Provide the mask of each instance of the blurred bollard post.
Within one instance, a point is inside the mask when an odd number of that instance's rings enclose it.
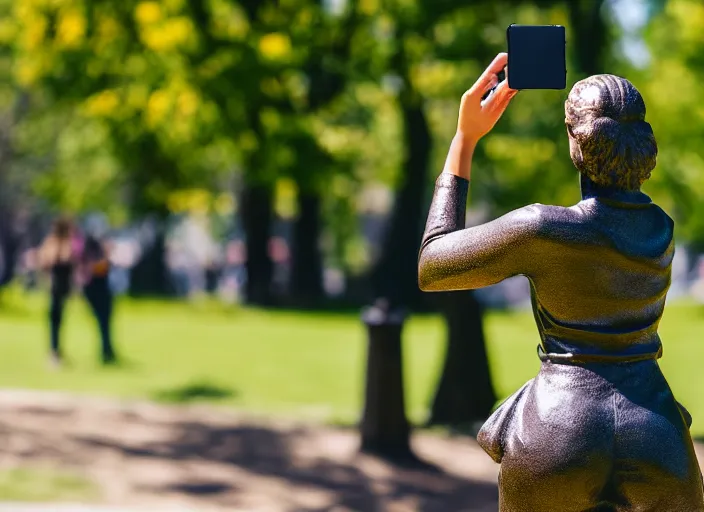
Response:
[[[475,432],[490,415],[497,400],[492,381],[483,326],[483,307],[477,299],[473,290],[440,293],[436,295],[446,320],[448,337],[444,364],[436,392],[432,403],[428,425],[443,425],[470,429]]]
[[[406,314],[404,310],[390,307],[389,302],[381,298],[374,305],[364,309],[362,313],[362,319],[367,328],[368,338],[368,350],[364,409],[361,424],[361,451],[392,459],[402,459],[413,458],[410,447],[410,428],[405,413],[402,361],[402,352],[401,335]]]

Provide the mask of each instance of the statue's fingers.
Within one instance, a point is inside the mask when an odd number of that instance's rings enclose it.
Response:
[[[466,94],[473,96],[482,96],[489,90],[496,85],[498,73],[506,67],[508,57],[507,53],[499,53],[492,62],[486,69],[472,87]]]

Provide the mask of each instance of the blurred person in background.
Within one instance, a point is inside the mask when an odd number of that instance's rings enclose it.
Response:
[[[72,221],[64,216],[55,221],[51,231],[40,247],[38,257],[40,268],[50,275],[50,306],[49,310],[51,362],[54,366],[58,366],[62,361],[59,337],[64,308],[70,294],[80,251],[80,245]]]
[[[113,308],[113,294],[110,286],[109,277],[111,264],[108,255],[108,250],[104,243],[95,235],[88,235],[85,240],[81,261],[83,288],[83,293],[98,323],[101,340],[102,360],[103,364],[112,364],[116,362],[116,356],[113,348],[111,336],[111,323]]]

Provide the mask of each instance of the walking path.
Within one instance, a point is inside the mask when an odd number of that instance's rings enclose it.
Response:
[[[425,433],[416,434],[413,439],[414,450],[424,460],[436,466],[435,471],[397,467],[357,453],[358,440],[356,430],[248,418],[220,408],[163,406],[149,403],[123,403],[111,400],[80,398],[71,395],[0,390],[0,471],[17,468],[78,474],[92,481],[100,491],[99,503],[116,507],[0,504],[0,512],[139,512],[143,510],[171,512],[248,511],[383,511],[396,512],[416,510],[494,512],[497,507],[496,481],[498,468],[471,439],[464,437],[449,438]]]
[[[95,505],[0,503],[0,512],[234,512],[334,511],[395,512],[415,511],[494,512],[498,509],[496,483],[498,468],[471,438],[416,433],[413,438],[414,450],[419,456],[436,467],[435,471],[397,467],[357,453],[357,434],[355,430],[268,420],[255,420],[227,410],[204,406],[181,407],[77,397],[65,394],[0,390],[0,473],[19,469],[83,475],[99,489],[99,498]],[[704,448],[696,445],[700,461],[704,461]]]

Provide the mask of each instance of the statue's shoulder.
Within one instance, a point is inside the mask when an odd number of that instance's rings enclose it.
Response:
[[[552,205],[548,205],[540,203],[534,203],[517,210],[522,215],[533,219],[541,225],[547,225],[567,223],[570,224],[583,220],[583,213],[580,209],[573,206],[567,207]]]
[[[521,208],[515,211],[520,217],[523,222],[531,225],[533,234],[539,238],[556,239],[572,238],[587,229],[587,220],[583,211],[577,207],[573,206],[569,207],[550,205],[539,203],[534,203]]]

